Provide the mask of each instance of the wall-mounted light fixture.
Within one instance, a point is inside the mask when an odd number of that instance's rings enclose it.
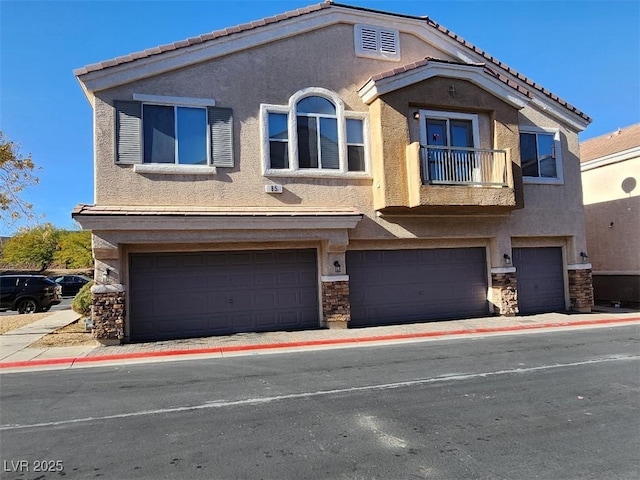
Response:
[[[332,264],[334,265],[335,273],[340,273],[341,271],[341,266],[338,260],[337,260]]]
[[[585,252],[580,252],[580,257],[582,258],[582,262],[585,263],[587,262],[588,256]]]
[[[507,265],[511,265],[512,261],[511,262],[511,257],[507,254],[505,253],[503,256],[503,258],[506,266]]]
[[[419,120],[420,118],[420,113],[419,111],[415,111],[413,114],[413,117],[415,120]]]
[[[106,268],[103,273],[102,276],[102,281],[103,283],[107,283],[111,273],[111,269],[110,268]]]

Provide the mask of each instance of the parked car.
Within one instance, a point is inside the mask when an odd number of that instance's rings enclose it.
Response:
[[[81,275],[64,275],[62,276],[53,276],[49,278],[62,287],[62,296],[75,296],[82,287],[87,283],[91,281],[91,278]]]
[[[0,278],[0,309],[17,310],[20,314],[47,311],[53,306],[60,303],[62,298],[62,287],[43,275],[2,275]]]

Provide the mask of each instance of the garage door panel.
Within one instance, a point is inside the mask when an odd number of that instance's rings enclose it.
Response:
[[[463,249],[437,249],[354,251],[347,252],[347,267],[350,278],[351,324],[355,326],[407,323],[423,320],[453,318],[484,315],[488,314],[486,261],[484,248]]]
[[[518,295],[518,304],[520,313],[524,314],[541,313],[565,310],[564,278],[562,252],[561,247],[542,247],[532,248],[513,248],[513,264],[516,268]]]
[[[188,337],[290,328],[317,328],[319,324],[317,271],[315,250],[272,251],[139,254],[132,254],[130,260],[130,339],[135,340],[149,340]]]

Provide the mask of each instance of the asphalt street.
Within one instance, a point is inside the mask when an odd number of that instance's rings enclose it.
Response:
[[[380,478],[630,479],[640,477],[640,329],[636,326],[615,327],[442,340],[380,347],[367,347],[190,361],[0,375],[0,478],[150,478],[261,478],[265,479]]]

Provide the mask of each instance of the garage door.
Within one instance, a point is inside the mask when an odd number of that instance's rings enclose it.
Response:
[[[350,280],[351,326],[383,325],[414,322],[426,320],[458,318],[488,315],[487,292],[487,273],[484,247],[461,249],[378,250],[372,251],[347,251],[347,268]]]
[[[513,248],[513,264],[516,268],[519,312],[523,314],[541,313],[566,310],[565,297],[562,252],[561,247],[547,247],[543,248]]]
[[[130,340],[138,341],[183,338],[236,333],[315,328],[319,326],[317,270],[315,250],[270,250],[265,251],[138,254],[130,255]]]

